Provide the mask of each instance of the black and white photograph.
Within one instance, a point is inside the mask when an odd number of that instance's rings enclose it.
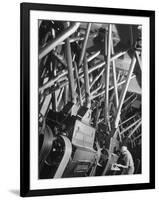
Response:
[[[155,145],[154,132],[154,80],[154,42],[153,38],[154,32],[154,11],[149,11],[73,6],[66,6],[43,4],[33,4],[23,3],[21,7],[21,61],[22,65],[21,72],[21,100],[22,104],[21,121],[21,196],[27,196],[83,193],[146,189],[154,187],[154,149]]]
[[[142,142],[142,114],[141,110],[142,88],[141,80],[142,76],[142,26],[138,24],[134,25],[124,24],[119,24],[80,22],[48,20],[38,20],[38,24],[39,30],[38,34],[39,60],[39,151],[39,179],[60,178],[72,177],[128,175],[138,174],[142,173],[142,156],[141,152]]]

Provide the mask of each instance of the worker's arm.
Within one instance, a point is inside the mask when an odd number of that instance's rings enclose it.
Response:
[[[115,163],[116,166],[119,167],[127,169],[129,167],[127,165],[123,165]]]
[[[129,163],[130,161],[129,156],[126,156],[124,161],[125,163],[124,162],[125,165],[120,164],[116,163],[116,166],[119,167],[127,169],[128,168],[130,164]]]

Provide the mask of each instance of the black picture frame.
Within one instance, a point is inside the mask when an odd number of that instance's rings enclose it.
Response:
[[[155,12],[147,10],[136,10],[124,9],[110,8],[92,7],[88,7],[65,5],[53,5],[45,4],[25,3],[21,3],[20,8],[20,22],[21,28],[20,32],[21,36],[21,56],[20,54],[21,59],[20,63],[21,69],[20,78],[21,76],[20,87],[20,92],[21,94],[20,99],[21,103],[20,108],[21,111],[20,116],[21,121],[20,124],[20,133],[21,131],[20,140],[20,195],[23,197],[33,196],[54,195],[70,194],[83,193],[91,193],[113,191],[136,190],[147,189],[151,189],[155,188]],[[45,11],[51,11],[83,13],[88,13],[114,15],[133,16],[144,17],[148,17],[150,21],[150,39],[149,37],[150,44],[150,72],[149,76],[150,80],[150,114],[149,118],[150,124],[150,131],[149,129],[150,139],[149,143],[150,145],[150,178],[149,183],[143,183],[119,185],[107,185],[88,187],[59,188],[59,189],[51,188],[53,189],[43,189],[31,190],[30,187],[30,122],[30,75],[30,58],[29,54],[30,50],[30,10]]]

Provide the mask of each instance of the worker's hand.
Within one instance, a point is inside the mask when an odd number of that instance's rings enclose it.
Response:
[[[115,167],[122,167],[122,165],[120,164],[115,163],[115,165],[114,163]]]
[[[115,164],[114,162],[113,167],[116,168],[118,164],[116,162]]]

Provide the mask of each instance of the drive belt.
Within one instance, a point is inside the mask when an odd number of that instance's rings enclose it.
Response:
[[[65,147],[64,154],[57,170],[54,176],[54,178],[58,178],[62,177],[62,176],[67,165],[71,156],[72,152],[72,145],[70,141],[67,137],[63,136],[59,136],[62,137],[63,141],[64,141]]]
[[[55,137],[54,137],[52,132],[49,126],[47,125],[46,125],[43,131],[44,137],[42,146],[40,150],[39,159],[39,164],[41,165],[47,158],[47,157],[49,154],[52,148],[53,141],[55,140]]]

